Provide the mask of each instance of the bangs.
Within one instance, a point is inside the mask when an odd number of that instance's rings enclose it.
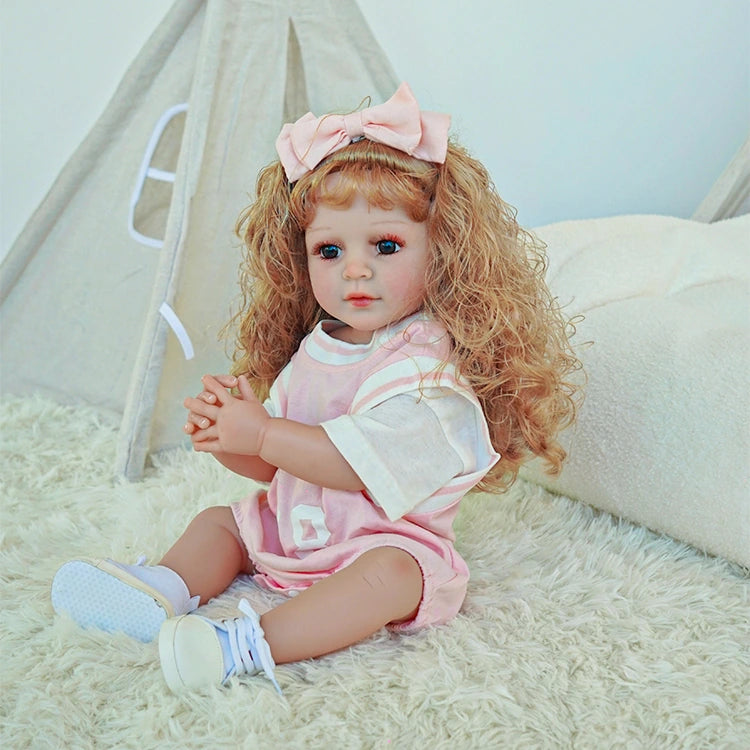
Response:
[[[348,208],[358,194],[369,204],[385,211],[400,207],[413,221],[422,222],[427,220],[437,178],[437,170],[433,164],[416,159],[389,147],[363,139],[331,155],[314,170],[301,178],[292,188],[290,210],[302,229],[306,228],[312,220],[318,203],[323,203],[334,208]]]

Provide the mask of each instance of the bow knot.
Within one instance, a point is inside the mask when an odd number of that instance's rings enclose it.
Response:
[[[357,138],[364,136],[365,132],[365,125],[363,120],[361,111],[357,111],[343,116],[343,126],[350,141],[352,141]]]
[[[443,163],[447,152],[447,141],[450,115],[419,110],[416,99],[407,84],[403,83],[389,100],[382,104],[344,115],[334,114],[317,117],[309,112],[292,124],[288,123],[283,126],[276,142],[276,148],[288,179],[293,182],[316,167],[324,158],[361,137],[390,146],[424,161]]]

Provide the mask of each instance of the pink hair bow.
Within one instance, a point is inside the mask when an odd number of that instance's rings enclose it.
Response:
[[[316,167],[324,158],[361,137],[390,146],[424,161],[443,163],[446,157],[448,130],[450,123],[450,115],[426,111],[420,112],[417,101],[408,85],[403,82],[393,96],[385,103],[344,115],[334,114],[317,117],[309,112],[292,124],[284,124],[276,141],[276,149],[289,181],[293,182]]]

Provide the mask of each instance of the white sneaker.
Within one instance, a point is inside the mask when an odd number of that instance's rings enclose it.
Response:
[[[213,684],[218,685],[226,683],[234,674],[255,674],[263,670],[280,694],[281,690],[274,676],[275,665],[258,616],[244,598],[239,604],[239,609],[247,616],[217,621],[198,615],[185,615],[168,620],[162,625],[159,635],[159,652],[163,674],[170,689],[177,692]]]
[[[169,618],[195,608],[199,597],[177,602],[177,613],[174,600],[142,579],[151,569],[142,566],[142,560],[135,566],[122,565],[111,560],[77,559],[64,564],[57,572],[52,582],[51,599],[55,611],[68,613],[78,625],[84,628],[94,628],[107,632],[122,632],[143,642],[151,642],[157,637],[161,625]]]

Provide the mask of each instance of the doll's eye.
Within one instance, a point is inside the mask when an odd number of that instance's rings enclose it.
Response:
[[[396,253],[401,249],[400,243],[392,239],[381,239],[376,244],[376,249],[379,254],[388,255]]]
[[[341,249],[337,246],[332,244],[322,244],[317,249],[318,254],[324,259],[329,260],[335,259],[339,257],[341,253]]]

